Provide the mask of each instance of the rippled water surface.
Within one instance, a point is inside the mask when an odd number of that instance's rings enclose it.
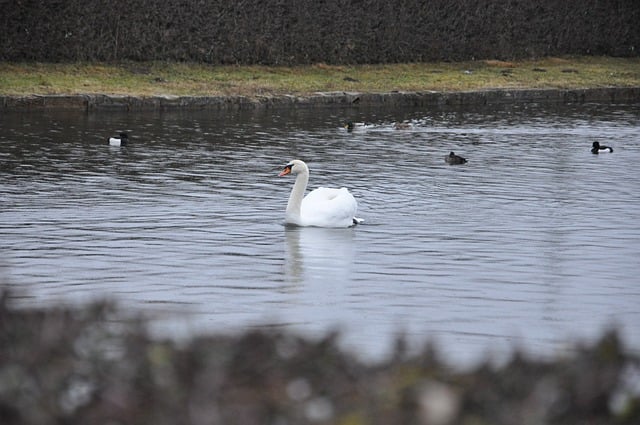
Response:
[[[617,324],[630,345],[640,350],[640,120],[637,106],[579,105],[552,109],[533,106],[470,110],[389,109],[261,111],[251,112],[3,114],[0,118],[0,244],[4,282],[19,290],[13,294],[24,305],[48,305],[55,302],[83,303],[104,296],[119,300],[126,308],[150,310],[162,332],[225,331],[269,324],[316,335],[339,327],[345,344],[367,356],[387,353],[392,336],[401,331],[417,343],[434,337],[448,358],[463,362],[520,347],[538,353],[553,353],[566,347],[567,341],[593,338],[609,325]],[[311,168],[310,186],[347,186],[358,200],[364,224],[350,229],[288,228],[282,218],[293,179],[276,175],[291,158],[304,159]],[[131,133],[129,147],[109,147],[105,140],[123,129]],[[591,155],[590,145],[597,140],[616,149],[611,155]],[[452,150],[468,158],[466,165],[448,166],[443,157]],[[349,133],[340,125],[347,120],[370,123]],[[410,122],[410,129],[394,130],[394,122]]]

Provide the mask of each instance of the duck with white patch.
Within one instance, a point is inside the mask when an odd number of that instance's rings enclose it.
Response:
[[[128,134],[125,132],[119,133],[119,137],[110,137],[109,140],[109,145],[112,146],[126,146],[128,141]]]
[[[287,204],[285,219],[285,223],[301,226],[306,226],[336,228],[346,228],[361,223],[362,219],[355,217],[357,210],[357,201],[346,188],[329,188],[321,187],[312,191],[304,197],[309,178],[309,169],[306,163],[300,160],[291,160],[284,168],[278,176],[295,175],[296,179]]]
[[[608,146],[600,145],[599,142],[595,141],[592,146],[591,152],[594,154],[605,153],[610,153],[614,152],[612,148]]]

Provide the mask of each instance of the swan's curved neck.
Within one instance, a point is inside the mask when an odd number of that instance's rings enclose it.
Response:
[[[309,177],[309,173],[305,170],[297,174],[295,182],[291,192],[289,198],[286,210],[286,214],[289,219],[299,220],[301,211],[301,206],[304,196],[308,182]]]

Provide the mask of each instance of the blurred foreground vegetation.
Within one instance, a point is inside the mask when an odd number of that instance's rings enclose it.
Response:
[[[608,332],[593,346],[577,347],[568,355],[551,360],[534,360],[517,353],[503,366],[481,364],[469,371],[456,371],[442,362],[433,346],[428,345],[419,353],[407,353],[401,339],[397,340],[395,354],[377,364],[368,364],[341,350],[334,333],[316,341],[281,331],[252,331],[232,336],[213,335],[197,337],[182,343],[151,338],[142,319],[126,319],[114,304],[100,303],[81,308],[16,308],[6,292],[0,299],[0,424],[313,424],[434,424],[640,424],[640,398],[638,383],[640,360],[627,352],[616,332]]]

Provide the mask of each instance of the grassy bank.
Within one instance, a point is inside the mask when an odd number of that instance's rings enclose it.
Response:
[[[580,57],[567,57],[512,62],[496,61],[480,61],[453,63],[431,63],[341,66],[317,65],[298,67],[234,66],[212,66],[201,64],[156,62],[150,63],[95,64],[89,63],[62,64],[40,63],[0,63],[0,95],[13,96],[71,94],[108,94],[142,96],[166,95],[189,96],[208,96],[241,95],[247,96],[292,94],[304,95],[316,92],[346,91],[361,92],[416,91],[462,91],[507,88],[546,88],[569,89],[605,87],[640,87],[640,58]]]

